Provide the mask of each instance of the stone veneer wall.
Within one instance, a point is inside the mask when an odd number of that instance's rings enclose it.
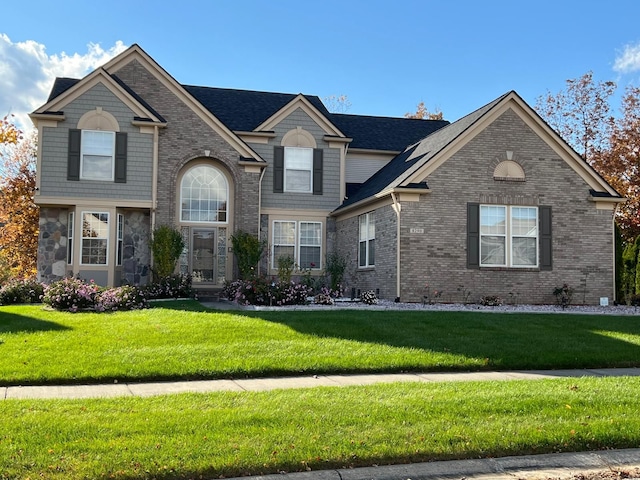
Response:
[[[68,227],[68,212],[67,208],[42,207],[40,209],[38,252],[38,270],[37,274],[40,281],[47,283],[53,282],[71,274],[70,266],[67,265]]]
[[[150,213],[143,211],[130,211],[122,212],[124,216],[123,249],[122,256],[121,284],[138,285],[144,285],[149,282],[151,273],[149,268],[150,262],[150,251],[148,243],[150,238]]]

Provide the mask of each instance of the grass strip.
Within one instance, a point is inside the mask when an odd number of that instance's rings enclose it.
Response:
[[[461,371],[567,368],[627,367],[640,365],[640,317],[561,314],[510,314],[463,312],[379,311],[339,311],[221,312],[206,309],[197,302],[165,302],[159,307],[148,310],[107,314],[46,311],[40,306],[0,306],[0,385],[93,383],[98,382],[256,377],[311,374],[422,371]]]
[[[640,379],[620,377],[530,381],[415,384],[385,384],[364,387],[303,389],[253,393],[220,393],[131,398],[51,401],[5,400],[0,405],[0,478],[91,479],[113,478],[122,479],[153,478],[165,479],[206,478],[451,459],[636,447],[640,446],[640,416],[636,415],[640,399]]]

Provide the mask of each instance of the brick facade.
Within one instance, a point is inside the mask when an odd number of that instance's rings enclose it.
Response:
[[[428,282],[431,290],[443,290],[442,301],[463,301],[463,293],[471,292],[468,300],[477,301],[484,295],[498,295],[505,301],[536,304],[554,302],[553,289],[566,283],[574,289],[574,303],[598,304],[601,296],[613,301],[613,210],[597,210],[595,202],[589,201],[589,185],[513,112],[509,110],[476,136],[426,179],[431,193],[420,196],[419,202],[402,202],[400,255],[401,301],[421,302]],[[543,272],[538,268],[467,268],[467,202],[508,205],[551,206],[553,219],[553,270]],[[376,288],[380,285],[381,297],[392,299],[395,295],[390,287],[395,279],[395,220],[388,206],[376,210],[376,266],[373,271],[353,273],[350,277],[354,284],[367,288]],[[494,167],[504,159],[507,151],[513,152],[513,158],[524,168],[525,182],[493,180]],[[337,223],[341,252],[348,256],[357,256],[357,216]]]

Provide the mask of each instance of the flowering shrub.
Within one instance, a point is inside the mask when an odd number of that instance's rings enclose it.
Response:
[[[95,305],[95,311],[101,311],[134,310],[148,308],[148,302],[140,288],[134,286],[126,285],[109,289],[102,291],[97,295]]]
[[[331,296],[326,294],[320,293],[314,297],[314,302],[315,304],[324,305],[332,305],[334,304],[334,300]]]
[[[480,300],[480,304],[484,306],[500,306],[504,303],[500,297],[493,295],[489,295],[487,296],[483,296]]]
[[[195,296],[195,293],[192,287],[192,276],[185,274],[175,274],[163,278],[147,286],[143,287],[144,296],[148,299],[184,298],[191,298]]]
[[[361,293],[360,297],[360,301],[365,304],[369,305],[373,305],[378,303],[378,299],[374,291],[373,290],[369,290]]]
[[[0,289],[0,305],[5,305],[25,303],[40,303],[44,290],[44,285],[34,279],[24,279],[22,280],[13,280],[4,285]]]
[[[294,305],[302,305],[308,302],[307,298],[312,294],[312,290],[309,286],[299,283],[290,283],[271,281],[264,277],[260,277],[252,280],[236,280],[232,282],[227,282],[223,290],[223,295],[230,300],[234,301],[242,305],[271,305],[275,306]]]
[[[57,310],[65,310],[73,312],[86,309],[94,309],[96,297],[99,291],[99,287],[92,281],[87,284],[83,280],[75,278],[64,278],[45,287],[42,302]]]

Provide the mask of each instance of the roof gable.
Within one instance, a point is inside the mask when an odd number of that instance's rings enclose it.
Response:
[[[122,101],[129,108],[133,111],[135,116],[139,118],[144,118],[160,124],[164,124],[164,119],[151,108],[134,92],[112,76],[102,68],[98,68],[81,80],[63,79],[58,80],[54,83],[54,87],[48,101],[42,106],[33,112],[33,115],[62,111],[64,107],[98,84],[102,84]]]
[[[468,143],[474,136],[485,128],[496,118],[511,107],[525,122],[538,135],[585,180],[592,192],[600,192],[604,195],[622,200],[619,194],[550,127],[516,92],[511,91],[457,121],[438,130],[414,144],[410,145],[360,187],[358,191],[344,202],[335,212],[342,211],[357,204],[362,204],[376,199],[395,188],[409,188],[419,185],[424,185],[424,181],[432,171],[440,167],[458,150]]]

